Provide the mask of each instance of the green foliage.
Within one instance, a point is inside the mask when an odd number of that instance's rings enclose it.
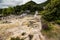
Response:
[[[20,40],[20,38],[18,37],[14,38],[11,38],[11,40]]]
[[[2,11],[2,15],[4,16],[8,15],[7,14],[6,10],[8,9],[3,9]]]
[[[47,22],[46,22],[42,24],[42,30],[46,31],[50,31],[52,28],[52,24],[51,24]]]
[[[0,9],[0,14],[2,14],[2,9]]]
[[[60,25],[60,20],[57,20],[54,22]]]
[[[10,8],[6,8],[2,9],[2,16],[6,16],[12,14],[14,10],[13,8],[9,7]]]
[[[11,40],[25,40],[23,38],[21,39],[18,37],[14,38],[11,38]]]
[[[44,11],[42,11],[43,17],[45,20],[49,21],[60,20],[60,0],[50,0],[50,1],[45,7]]]
[[[38,11],[42,11],[43,17],[44,19],[48,21],[60,20],[60,0],[49,0],[41,4],[37,4],[35,2],[31,1],[25,4],[20,6],[16,6],[16,7],[9,7],[9,8],[0,9],[0,14],[2,14],[2,16],[6,16],[11,14],[15,14],[18,15],[21,14],[23,11],[30,10],[30,12],[32,12],[34,14],[33,12],[35,12],[37,9]],[[43,10],[43,11],[42,11]]]
[[[22,6],[22,10],[26,10],[35,11],[36,10],[36,6],[37,4],[35,2],[31,1]]]
[[[7,13],[11,14],[14,10],[15,9],[10,7],[8,8],[7,9]]]
[[[18,5],[14,7],[4,8],[5,9],[0,9],[0,14],[2,14],[2,16],[7,16],[11,14],[13,14],[18,15],[27,10],[31,10],[29,11],[33,13],[31,14],[35,14],[33,12],[37,11],[35,10],[42,11],[43,9],[43,5],[44,7],[46,3],[44,4],[45,3],[39,4],[34,3],[36,2],[30,1],[29,2],[25,4],[20,6]]]
[[[36,4],[35,2],[31,1],[29,1],[29,2],[23,5],[22,5],[21,9],[25,11],[26,10],[30,10],[31,12],[35,12],[36,10],[40,11],[43,10],[43,7],[41,7],[45,5],[41,4]]]
[[[19,15],[22,9],[21,10],[21,6],[17,5],[19,6],[14,7],[14,14]]]

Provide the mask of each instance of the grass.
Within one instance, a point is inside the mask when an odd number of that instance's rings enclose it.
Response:
[[[54,22],[60,25],[60,20],[57,20]]]
[[[45,35],[46,39],[49,40],[60,40],[60,26],[55,24],[50,23],[52,24],[52,28],[49,32],[49,29],[48,31],[42,30],[43,35]]]

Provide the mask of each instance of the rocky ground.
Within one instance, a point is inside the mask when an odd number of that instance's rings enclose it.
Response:
[[[45,39],[41,32],[42,27],[41,22],[41,16],[36,16],[36,17],[28,15],[29,16],[25,16],[21,18],[20,16],[16,16],[12,15],[13,16],[7,16],[9,17],[1,18],[4,20],[1,20],[0,25],[0,40],[10,40],[12,36],[13,37],[19,37],[20,39],[29,40],[45,40]],[[31,37],[32,35],[32,39]]]

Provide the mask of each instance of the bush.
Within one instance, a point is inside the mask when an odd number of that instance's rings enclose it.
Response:
[[[52,29],[52,25],[49,23],[46,23],[42,24],[42,30],[46,31],[50,31]]]
[[[20,38],[18,37],[14,38],[11,38],[11,40],[20,40]]]
[[[51,0],[45,7],[44,11],[42,11],[43,17],[46,21],[54,21],[60,19],[60,0]]]
[[[60,25],[60,20],[57,20],[54,22]]]

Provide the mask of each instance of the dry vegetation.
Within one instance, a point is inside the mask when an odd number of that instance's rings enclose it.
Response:
[[[47,40],[60,40],[60,25],[56,24],[52,24],[51,22],[52,29],[48,31],[44,31],[42,30],[43,35],[45,35]]]

